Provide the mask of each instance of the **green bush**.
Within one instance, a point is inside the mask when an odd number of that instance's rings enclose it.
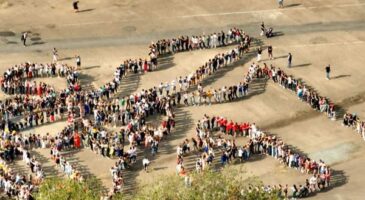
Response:
[[[226,200],[273,200],[279,199],[276,191],[268,193],[260,189],[254,189],[262,187],[262,183],[257,177],[243,178],[244,171],[228,167],[219,172],[205,171],[200,174],[194,173],[190,174],[188,179],[171,174],[161,178],[147,185],[140,185],[136,191],[131,196],[132,199],[141,200]],[[82,183],[76,182],[71,180],[58,178],[51,178],[44,181],[39,189],[36,199],[45,200],[100,200],[100,189],[96,179],[90,179]],[[113,200],[121,200],[125,199],[122,194],[118,194],[113,197]]]

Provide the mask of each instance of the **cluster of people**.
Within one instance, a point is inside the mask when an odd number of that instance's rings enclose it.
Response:
[[[356,113],[345,113],[343,117],[343,126],[351,127],[351,128],[355,129],[356,132],[361,135],[364,140],[365,140],[365,122],[361,120],[360,119],[357,115]]]
[[[57,148],[57,146],[54,146],[51,150],[50,154],[52,159],[55,163],[67,177],[73,180],[81,182],[84,180],[83,176],[82,176],[80,171],[76,168],[76,166],[71,163],[63,156],[62,156],[60,152]]]
[[[21,200],[27,200],[34,199],[31,193],[34,190],[35,186],[32,182],[32,181],[28,179],[25,176],[15,172],[9,166],[5,160],[1,159],[0,160],[0,187],[3,192],[9,199],[12,198],[17,198]]]
[[[280,162],[288,167],[296,169],[302,173],[311,174],[310,178],[306,180],[304,184],[298,185],[294,184],[291,188],[292,192],[291,196],[295,198],[308,196],[310,193],[322,190],[330,185],[331,171],[329,166],[325,164],[322,160],[318,161],[313,160],[304,155],[295,152],[280,139],[273,135],[265,133],[258,128],[255,123],[251,124],[247,122],[240,123],[229,120],[223,117],[215,116],[211,117],[204,115],[203,119],[198,121],[196,128],[196,136],[191,138],[192,146],[189,139],[185,139],[177,148],[178,159],[177,172],[186,174],[183,161],[183,156],[191,151],[202,152],[195,164],[195,168],[198,173],[211,167],[216,157],[217,151],[220,152],[220,162],[222,166],[232,163],[236,161],[243,162],[248,160],[254,155],[258,154],[272,156]],[[262,189],[269,192],[274,190],[278,190],[281,197],[288,197],[288,185],[284,187],[280,185],[275,187],[266,186]],[[245,145],[238,145],[236,141],[236,136],[245,136],[250,139]],[[229,135],[234,137],[230,139],[226,138]],[[213,134],[219,130],[220,134]]]
[[[28,149],[39,147],[39,141],[37,136],[33,135],[26,137],[15,131],[10,132],[8,131],[3,131],[1,136],[0,149],[1,149],[0,154],[0,184],[5,194],[7,194],[9,198],[13,198],[17,197],[19,199],[26,200],[33,199],[31,192],[41,183],[44,178],[44,172],[42,168],[41,164],[33,154],[33,157]],[[9,167],[8,163],[13,161],[18,158],[21,158],[26,164],[29,168],[32,173],[26,176],[16,173]]]
[[[163,136],[169,134],[175,123],[172,108],[171,101],[163,97],[160,100],[156,91],[153,93],[146,93],[139,98],[124,102],[121,107],[112,109],[113,106],[105,107],[101,104],[93,106],[89,113],[94,113],[94,123],[90,120],[85,118],[81,118],[70,120],[71,123],[54,138],[48,139],[50,145],[53,146],[52,156],[56,159],[59,155],[58,151],[65,149],[81,147],[81,141],[84,147],[88,147],[93,151],[106,157],[112,158],[116,157],[123,160],[123,166],[135,163],[137,159],[137,147],[143,143],[145,147],[151,149],[151,154],[154,155],[158,152],[158,145]],[[166,116],[166,120],[163,121],[160,127],[156,128],[149,126],[146,122],[147,117],[155,114],[156,112]],[[109,132],[99,127],[113,123],[126,126],[118,132]],[[115,191],[119,191],[121,187],[122,173],[114,173],[113,178],[114,187]],[[105,121],[103,116],[99,116],[109,112],[118,113],[119,117],[113,118],[117,121],[110,121],[107,116]],[[74,173],[67,164],[67,162],[64,162],[66,167],[62,167],[66,174]],[[124,146],[126,137],[130,145],[128,150],[124,151]],[[119,161],[118,167],[122,163]],[[123,167],[113,168],[120,169]]]

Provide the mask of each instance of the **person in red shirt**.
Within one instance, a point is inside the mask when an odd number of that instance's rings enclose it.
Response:
[[[238,132],[239,132],[239,128],[240,130],[238,123],[236,122],[233,126],[233,136],[236,137]]]
[[[37,94],[40,98],[42,95],[42,83],[40,82],[37,88]]]
[[[74,144],[75,148],[80,148],[81,147],[81,143],[80,136],[76,131],[74,134]]]

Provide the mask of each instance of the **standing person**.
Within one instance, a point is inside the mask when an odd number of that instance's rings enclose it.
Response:
[[[261,58],[262,50],[260,46],[257,50],[257,62],[260,62],[261,60]]]
[[[331,68],[329,63],[325,68],[326,74],[326,76],[327,80],[330,80],[330,76]]]
[[[292,55],[290,52],[288,55],[288,59],[287,57],[288,61],[288,68],[290,68],[292,63]]]
[[[81,66],[81,59],[79,55],[74,57],[76,58],[76,61],[77,67],[80,68]]]
[[[73,7],[75,12],[79,12],[79,10],[78,5],[79,1],[75,0],[73,2]]]
[[[23,32],[25,33],[22,33],[21,39],[23,43],[24,46],[26,46],[26,41],[28,36],[28,32]]]
[[[150,161],[145,157],[142,161],[145,172],[149,171],[148,170],[148,166],[150,163]]]
[[[261,31],[260,36],[264,36],[266,32],[266,29],[263,21],[261,24]]]
[[[56,48],[53,48],[52,52],[53,54],[53,63],[56,63],[58,59],[58,52]]]
[[[283,8],[284,6],[283,5],[283,1],[285,0],[278,0],[279,8]]]
[[[273,49],[271,45],[269,46],[268,47],[268,55],[270,60],[274,59],[273,58],[273,54],[272,53]]]

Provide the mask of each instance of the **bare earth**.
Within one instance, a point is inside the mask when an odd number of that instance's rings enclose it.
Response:
[[[114,70],[125,58],[146,58],[148,44],[153,40],[181,35],[203,34],[227,29],[235,26],[243,28],[247,33],[273,46],[275,60],[269,61],[265,50],[263,56],[264,62],[285,68],[287,52],[293,53],[293,68],[285,70],[290,74],[300,78],[346,110],[357,113],[361,118],[365,119],[365,73],[363,69],[365,45],[365,0],[286,0],[284,9],[277,9],[276,0],[268,1],[259,1],[247,0],[243,1],[175,0],[140,0],[106,1],[96,0],[80,1],[80,8],[84,12],[74,13],[70,1],[0,0],[0,73],[13,65],[27,61],[49,63],[52,58],[52,48],[56,46],[63,61],[74,65],[75,61],[72,57],[77,54],[81,56],[84,68],[81,72],[83,83],[91,83],[95,86],[102,85],[113,77]],[[183,108],[177,109],[177,131],[161,144],[160,152],[151,165],[152,171],[147,174],[139,170],[128,173],[128,184],[133,185],[139,182],[150,183],[157,177],[174,172],[176,159],[175,148],[183,139],[194,134],[194,124],[205,114],[218,114],[237,121],[255,122],[262,128],[280,136],[289,144],[311,157],[325,160],[337,173],[336,187],[312,197],[314,199],[363,199],[365,194],[363,187],[365,183],[365,176],[362,172],[364,164],[365,142],[354,131],[341,126],[340,120],[336,122],[329,120],[300,101],[290,92],[268,80],[255,95],[237,102],[217,105]],[[225,52],[224,48],[181,53],[173,56],[163,68],[157,71],[128,79],[122,87],[126,94],[186,75],[217,53]],[[272,158],[263,158],[250,162],[241,164],[250,175],[257,175],[267,184],[285,184],[302,183],[306,177],[294,170],[285,168]],[[111,188],[112,182],[109,170],[114,161],[95,154],[87,149],[69,155],[73,162],[88,175],[96,176],[105,188]],[[253,59],[223,71],[204,82],[205,87],[216,87],[239,82],[251,63],[257,60]],[[49,175],[61,175],[50,159],[48,150],[35,150]],[[49,133],[54,134],[64,126],[65,122],[52,123],[26,132],[41,134]],[[280,36],[269,39],[259,37],[261,20],[278,32]],[[20,40],[21,31],[30,31],[30,46],[22,47]],[[54,85],[57,90],[64,88],[66,84],[64,79],[50,79],[45,81]],[[331,63],[334,79],[329,81],[325,80],[324,67]],[[27,173],[21,161],[14,166]],[[1,99],[6,98],[5,94],[0,94]]]

